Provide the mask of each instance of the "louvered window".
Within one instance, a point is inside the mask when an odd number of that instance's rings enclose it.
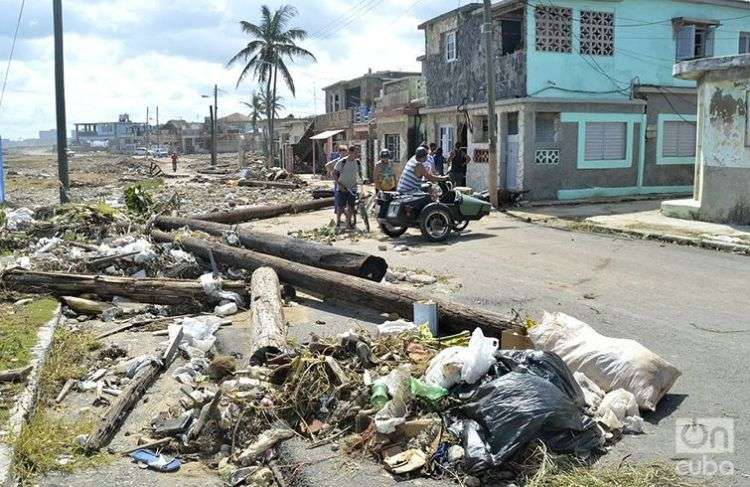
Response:
[[[626,156],[627,126],[626,122],[587,122],[585,133],[585,160],[590,161],[619,160],[624,160]]]
[[[669,121],[663,123],[663,136],[662,157],[690,157],[695,156],[696,148],[696,127],[694,123],[683,121]]]

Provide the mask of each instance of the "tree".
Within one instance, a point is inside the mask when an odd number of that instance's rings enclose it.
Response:
[[[253,128],[253,132],[257,134],[257,124],[259,119],[264,115],[268,121],[268,115],[267,110],[269,105],[268,102],[268,97],[263,86],[259,86],[252,96],[251,102],[241,102],[251,110],[250,115],[251,121]],[[280,111],[286,107],[280,102],[284,99],[280,96],[276,96],[274,101],[270,104],[274,118],[278,117]],[[265,139],[266,148],[267,150],[268,138]]]
[[[261,9],[261,21],[257,24],[246,21],[240,21],[242,31],[249,35],[251,39],[246,46],[231,58],[227,64],[228,68],[239,62],[245,63],[237,82],[237,87],[250,73],[260,83],[265,83],[265,93],[272,95],[265,97],[266,112],[268,127],[268,157],[269,165],[273,164],[274,158],[273,138],[275,113],[272,104],[278,103],[277,92],[279,74],[290,92],[295,96],[295,85],[286,63],[301,59],[316,60],[312,53],[301,47],[297,43],[307,38],[307,32],[297,28],[287,28],[288,24],[299,12],[291,5],[282,6],[272,13],[268,6],[264,5]]]

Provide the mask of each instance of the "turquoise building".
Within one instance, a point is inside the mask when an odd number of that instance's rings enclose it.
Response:
[[[692,192],[695,165],[697,100],[695,81],[673,78],[673,64],[686,60],[750,53],[750,3],[738,0],[505,0],[492,5],[498,128],[499,187],[511,192],[525,192],[530,200],[573,199],[648,194],[679,194]],[[486,189],[488,169],[486,86],[484,71],[483,7],[475,2],[430,20],[419,26],[425,33],[425,55],[421,58],[428,96],[420,127],[424,136],[450,150],[457,142],[474,159],[468,168],[468,183],[477,190]]]

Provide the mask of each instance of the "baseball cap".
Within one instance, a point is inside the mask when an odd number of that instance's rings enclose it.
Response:
[[[415,153],[415,157],[418,158],[426,158],[428,155],[428,150],[423,147],[418,147]]]
[[[389,159],[391,159],[391,154],[389,150],[387,149],[383,149],[385,150],[381,150],[380,154],[380,158]]]

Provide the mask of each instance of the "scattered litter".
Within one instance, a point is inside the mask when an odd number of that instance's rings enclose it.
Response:
[[[156,471],[165,473],[177,471],[180,467],[181,463],[179,459],[169,457],[159,454],[147,449],[140,449],[133,452],[129,455],[136,463],[145,465],[148,468]]]
[[[13,231],[21,231],[30,228],[35,221],[34,218],[34,212],[28,208],[23,207],[15,210],[4,209],[5,215],[5,225],[8,230]]]

